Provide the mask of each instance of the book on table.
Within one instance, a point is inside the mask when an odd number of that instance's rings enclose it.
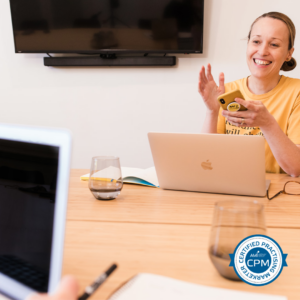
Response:
[[[221,288],[210,287],[177,280],[163,276],[145,273],[140,273],[123,285],[108,298],[108,300],[165,300],[211,300],[254,300],[287,300],[287,297],[281,296],[258,293],[240,291]]]
[[[122,177],[124,183],[128,183],[142,185],[154,187],[159,187],[159,185],[155,167],[151,167],[146,169],[134,168],[125,167],[121,167]],[[89,179],[90,174],[86,174],[80,177],[80,179],[84,181],[88,181]],[[99,176],[100,179],[101,175],[101,171],[98,172],[93,175],[95,176]]]

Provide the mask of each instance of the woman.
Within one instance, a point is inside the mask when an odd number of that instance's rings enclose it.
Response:
[[[199,91],[207,108],[206,116],[202,130],[203,133],[237,134],[244,135],[263,135],[266,140],[265,150],[266,160],[266,172],[276,173],[285,172],[294,177],[300,176],[300,80],[279,75],[280,70],[288,71],[296,68],[296,62],[292,55],[294,51],[295,27],[293,23],[286,15],[276,12],[271,12],[262,15],[253,22],[248,37],[248,42],[246,54],[247,62],[251,76],[224,85],[224,73],[219,74],[219,86],[217,86],[212,76],[210,63],[207,67],[206,73],[203,65],[201,69],[199,79]],[[249,110],[242,112],[232,112],[221,110],[217,100],[217,96],[239,88],[247,101],[238,98],[235,100]]]

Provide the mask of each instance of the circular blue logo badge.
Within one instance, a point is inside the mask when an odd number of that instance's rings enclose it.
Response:
[[[282,250],[278,243],[270,237],[263,235],[252,235],[242,240],[237,246],[233,254],[229,254],[231,259],[230,266],[234,267],[236,273],[240,279],[249,284],[258,286],[267,285],[276,279],[280,274],[284,266],[287,266],[286,260],[287,254],[283,254]]]

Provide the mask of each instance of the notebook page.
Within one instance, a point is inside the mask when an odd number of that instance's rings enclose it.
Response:
[[[135,175],[130,175],[137,177],[154,185],[158,187],[159,185],[158,179],[157,176],[155,167],[152,167],[144,170],[142,170]],[[123,178],[125,177],[124,175]]]
[[[287,300],[287,298],[283,296],[277,296],[255,293],[244,292],[204,286],[181,281],[158,275],[142,273],[132,279],[122,287],[113,295],[108,300],[167,300],[171,299],[174,300],[239,300]]]
[[[122,177],[123,178],[131,176],[139,177],[137,176],[143,171],[145,170],[138,168],[125,167],[121,167]]]
[[[137,168],[121,167],[122,177],[122,178],[130,176],[136,176],[141,172],[145,170],[138,168]],[[103,170],[97,171],[99,172],[94,173],[94,177],[98,177],[100,178],[104,176],[103,171]],[[83,175],[80,177],[82,181],[83,180],[89,180],[90,173]],[[116,168],[111,166],[111,167],[108,168]],[[105,170],[107,169],[103,169]]]

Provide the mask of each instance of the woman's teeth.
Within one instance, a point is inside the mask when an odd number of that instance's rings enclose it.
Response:
[[[255,59],[254,58],[254,62],[257,64],[262,65],[268,65],[272,63],[273,62],[266,61]]]

